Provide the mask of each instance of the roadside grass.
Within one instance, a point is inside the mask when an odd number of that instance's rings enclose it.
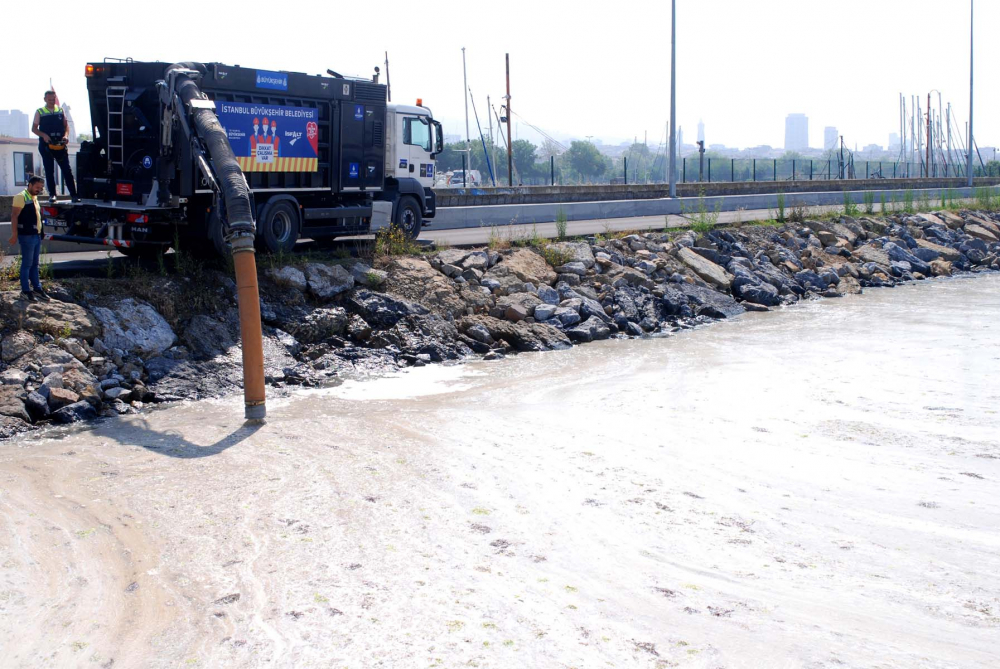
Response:
[[[710,210],[706,201],[704,188],[699,191],[698,202],[694,210],[688,210],[682,204],[682,212],[691,215],[686,217],[692,222],[688,228],[699,234],[706,234],[717,226],[721,211],[722,204],[721,200],[715,204],[714,209]],[[781,204],[783,209],[783,194]]]

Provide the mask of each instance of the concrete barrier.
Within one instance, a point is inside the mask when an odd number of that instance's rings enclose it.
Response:
[[[442,208],[469,206],[558,203],[624,200],[660,199],[670,196],[667,184],[640,184],[634,185],[532,186],[507,188],[435,189],[438,206]],[[696,197],[702,193],[707,196],[763,194],[783,192],[789,193],[859,191],[870,190],[915,190],[935,188],[964,188],[967,180],[960,178],[913,179],[821,180],[769,181],[695,183],[677,184],[677,197]],[[990,186],[1000,184],[1000,178],[976,178],[975,186]]]
[[[560,211],[571,221],[686,214],[693,215],[702,205],[709,211],[724,211],[777,209],[778,193],[768,194],[735,195],[677,199],[666,198],[633,200],[473,206],[441,208],[428,229],[453,229],[520,224],[549,223],[555,220]],[[864,190],[826,192],[784,192],[786,213],[796,206],[820,206],[843,205],[845,192],[861,209],[865,192],[874,195],[877,210],[880,199],[884,194],[887,201],[901,200],[901,192],[896,189]],[[957,198],[972,198],[975,189],[949,188],[913,189],[915,201],[925,197],[932,202],[939,201],[943,191]]]

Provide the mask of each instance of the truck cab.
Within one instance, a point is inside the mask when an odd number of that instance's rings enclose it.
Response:
[[[429,224],[425,220],[434,217],[436,207],[433,186],[436,174],[435,158],[443,149],[443,132],[441,124],[433,118],[432,112],[418,100],[417,105],[387,104],[386,185],[385,196],[393,199],[393,221],[412,237],[416,237],[421,226]]]

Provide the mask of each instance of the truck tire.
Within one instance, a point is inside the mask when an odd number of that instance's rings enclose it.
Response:
[[[262,217],[258,222],[258,239],[267,251],[272,253],[289,252],[293,249],[299,236],[300,226],[298,209],[293,202],[283,200],[269,203],[265,208]]]
[[[404,196],[399,201],[397,205],[394,223],[395,227],[403,231],[407,238],[412,240],[417,238],[420,232],[422,225],[422,212],[417,200],[409,196]]]

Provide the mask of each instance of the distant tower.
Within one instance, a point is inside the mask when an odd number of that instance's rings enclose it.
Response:
[[[824,128],[824,150],[828,150],[835,149],[839,142],[839,134],[837,128],[831,126]]]
[[[786,117],[785,132],[785,151],[808,149],[808,118],[803,114],[790,114]]]
[[[677,141],[676,148],[679,153],[683,145],[683,128],[679,126],[677,136]]]
[[[698,137],[698,141],[705,142],[705,126],[702,120],[699,120],[698,127],[697,135]]]

